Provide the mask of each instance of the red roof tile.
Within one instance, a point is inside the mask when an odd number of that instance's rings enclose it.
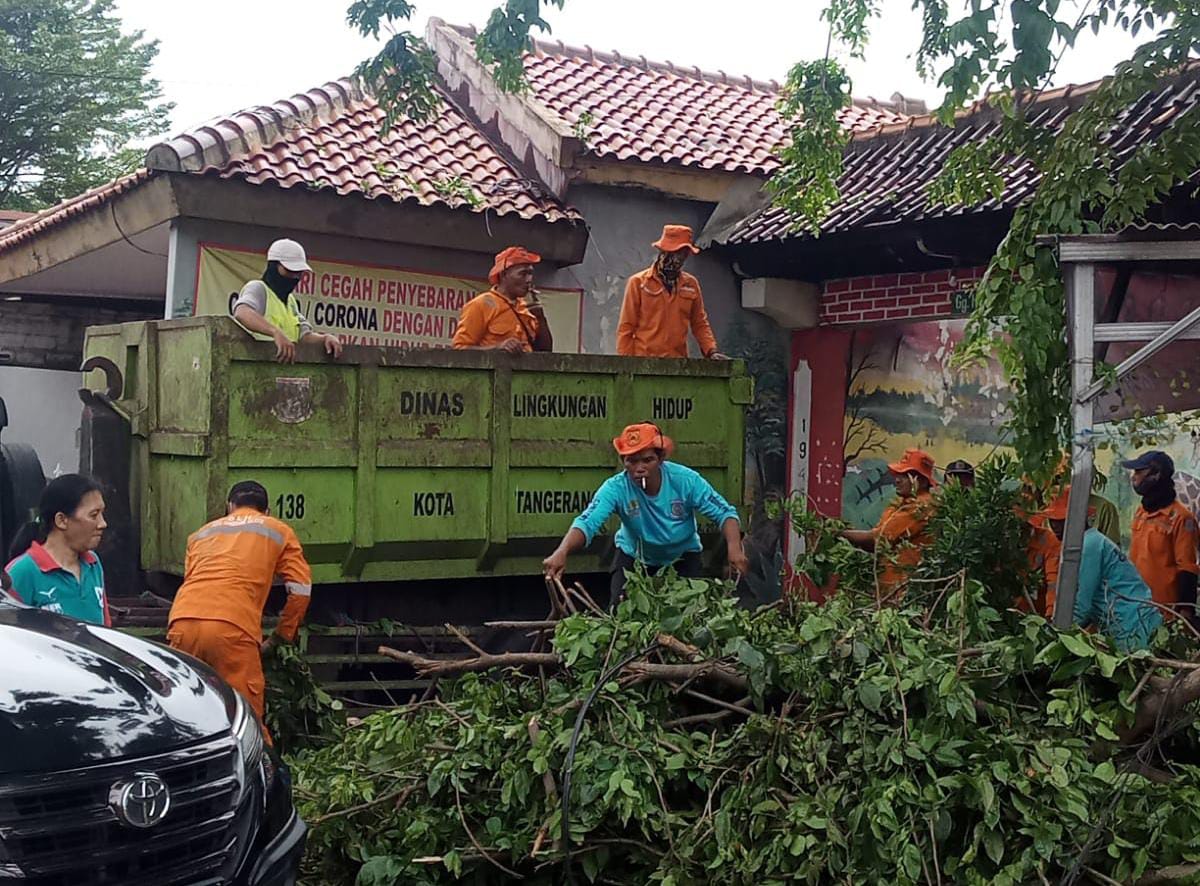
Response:
[[[340,194],[444,206],[550,221],[580,221],[580,215],[525,177],[463,116],[446,96],[437,117],[423,124],[402,117],[384,134],[384,113],[372,97],[361,94],[347,81],[338,81],[268,107],[256,108],[213,121],[151,149],[147,156],[151,168],[242,179],[255,184],[272,183],[282,187],[331,188]]]
[[[581,222],[580,214],[522,175],[447,99],[436,118],[426,123],[398,119],[388,133],[383,133],[383,113],[373,98],[361,95],[348,81],[338,81],[269,106],[262,106],[215,120],[148,149],[145,168],[17,222],[0,231],[0,253],[52,227],[116,198],[161,172],[185,172],[290,188],[332,189],[340,194],[508,215],[530,220]]]
[[[585,132],[586,153],[599,158],[667,163],[721,171],[766,174],[779,166],[772,152],[786,140],[786,125],[777,110],[780,84],[730,76],[672,64],[543,41],[534,41],[534,51],[525,56],[525,71],[532,97],[571,125]],[[840,115],[845,128],[855,131],[906,120],[902,101],[886,102],[858,100]],[[476,30],[431,21],[431,27],[447,28],[464,37],[473,38]]]
[[[941,126],[933,115],[922,115],[897,125],[883,125],[870,132],[855,134],[847,150],[843,174],[839,180],[840,197],[820,227],[825,234],[860,228],[1015,209],[1033,195],[1041,177],[1028,161],[1002,160],[997,168],[1006,183],[1001,196],[972,206],[935,204],[928,198],[928,187],[942,169],[951,152],[960,145],[983,140],[996,133],[1000,125],[998,112],[983,99],[957,115],[954,127]],[[1181,75],[1167,80],[1128,107],[1105,139],[1119,167],[1139,145],[1157,138],[1176,114],[1200,105],[1200,66],[1192,66]],[[749,216],[721,239],[728,244],[741,244],[810,236],[795,229],[792,218],[779,207],[769,207]],[[1070,113],[1098,87],[1099,82],[1059,88],[1042,94],[1029,114],[1034,125],[1057,133]]]

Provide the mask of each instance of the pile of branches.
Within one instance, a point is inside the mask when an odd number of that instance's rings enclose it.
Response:
[[[1163,628],[1154,652],[1121,655],[1100,635],[1056,631],[1041,618],[994,605],[984,584],[963,571],[912,587],[899,605],[879,607],[872,588],[843,587],[823,606],[794,599],[751,612],[737,607],[729,584],[672,577],[631,579],[629,597],[610,615],[583,605],[531,626],[534,651],[500,656],[469,648],[458,663],[388,652],[436,681],[436,690],[408,706],[374,714],[346,730],[340,742],[293,757],[297,796],[311,829],[305,883],[369,884],[476,882],[668,884],[804,882],[975,883],[1165,883],[1200,872],[1200,768],[1188,704],[1200,696],[1200,666],[1183,659],[1182,641]]]

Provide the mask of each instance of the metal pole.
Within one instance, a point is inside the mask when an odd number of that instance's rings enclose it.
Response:
[[[1072,621],[1094,461],[1092,438],[1094,415],[1094,401],[1082,395],[1092,385],[1094,369],[1095,282],[1094,265],[1090,263],[1066,264],[1065,282],[1071,333],[1070,346],[1072,373],[1072,438],[1071,445],[1072,483],[1066,524],[1064,533],[1053,623],[1060,628],[1070,627]]]

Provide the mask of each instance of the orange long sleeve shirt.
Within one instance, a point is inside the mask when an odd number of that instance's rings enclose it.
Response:
[[[1151,590],[1153,601],[1166,605],[1173,605],[1179,602],[1176,581],[1179,572],[1198,573],[1197,545],[1200,540],[1196,520],[1187,507],[1175,500],[1170,506],[1149,513],[1140,505],[1132,521],[1129,558]]]
[[[627,283],[618,327],[617,354],[625,356],[660,357],[688,357],[688,330],[692,332],[703,355],[707,357],[719,349],[705,309],[700,284],[693,275],[681,271],[673,293],[669,292],[653,266],[631,276]]]
[[[261,639],[263,612],[275,575],[282,577],[288,594],[277,632],[288,641],[293,641],[310,603],[312,582],[311,571],[294,531],[285,523],[251,508],[239,508],[230,515],[207,524],[188,538],[184,583],[176,595],[169,617],[169,623],[186,618],[224,621],[234,625],[252,637]]]
[[[932,498],[931,493],[925,492],[909,498],[899,499],[885,509],[873,533],[877,541],[882,540],[895,549],[892,561],[887,563],[880,575],[879,589],[883,598],[901,599],[895,592],[907,578],[908,574],[920,561],[922,548],[930,542],[927,526],[931,514]]]
[[[513,303],[492,289],[472,299],[462,307],[452,343],[453,349],[497,347],[508,339],[515,339],[522,343],[524,352],[531,352],[539,327],[539,321],[521,299]]]

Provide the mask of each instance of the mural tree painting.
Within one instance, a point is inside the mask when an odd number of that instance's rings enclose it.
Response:
[[[1162,78],[1180,69],[1200,43],[1200,9],[1185,0],[1103,0],[1069,5],[1057,0],[985,0],[952,4],[946,0],[914,0],[924,22],[915,57],[916,69],[946,89],[939,115],[948,124],[956,111],[987,92],[1004,121],[992,137],[956,149],[933,190],[944,203],[970,205],[996,195],[1004,185],[994,166],[1000,158],[1031,164],[1041,176],[1035,197],[1019,209],[977,290],[975,312],[959,357],[965,360],[996,353],[1009,379],[1013,394],[1008,411],[1010,438],[1026,468],[1040,473],[1052,466],[1065,438],[1069,382],[1063,327],[1063,290],[1053,256],[1034,242],[1039,234],[1076,234],[1120,229],[1141,218],[1149,207],[1187,181],[1200,163],[1199,109],[1178,114],[1118,170],[1101,136],[1114,126],[1118,113]],[[779,107],[792,122],[789,142],[780,149],[781,166],[769,183],[776,202],[793,214],[796,226],[817,233],[838,192],[846,135],[836,116],[850,102],[851,80],[834,56],[795,64],[789,74]],[[1065,52],[1088,30],[1150,35],[1054,132],[1033,124],[1028,113],[1032,100],[1049,85]],[[399,29],[378,56],[359,68],[392,113],[430,113],[432,56],[418,36]],[[495,10],[475,40],[476,53],[490,66],[502,90],[523,89],[521,56],[533,31],[550,31],[542,10],[563,7],[566,0],[510,0]],[[853,57],[865,56],[874,23],[892,5],[881,0],[827,0],[822,16],[834,41]],[[369,35],[409,19],[414,8],[403,0],[358,0],[349,9],[350,23]]]

